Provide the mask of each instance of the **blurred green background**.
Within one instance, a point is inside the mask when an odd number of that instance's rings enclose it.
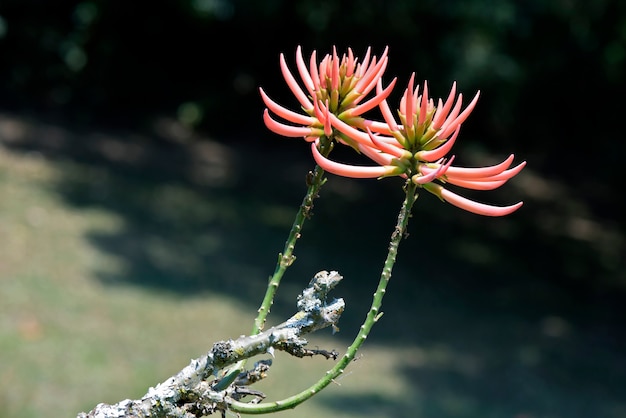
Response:
[[[186,0],[153,2],[0,0],[0,418],[73,416],[99,403],[138,397],[209,349],[214,341],[247,334],[305,188],[304,178],[313,165],[303,141],[280,138],[263,127],[260,85],[278,102],[297,108],[279,71],[278,56],[282,51],[293,69],[296,46],[325,55],[335,44],[342,53],[348,45],[361,57],[370,44],[377,55],[389,45],[389,65],[384,79],[399,78],[393,104],[411,73],[428,80],[432,95],[445,98],[454,79],[466,97],[481,89],[481,97],[455,148],[459,165],[478,165],[500,161],[511,152],[529,165],[502,189],[470,196],[501,205],[525,200],[522,210],[503,219],[482,218],[443,204],[430,195],[420,197],[383,306],[385,314],[356,361],[338,383],[282,417],[557,418],[626,418],[626,261],[623,156],[626,150],[623,130],[626,59],[626,3],[616,0],[376,1]],[[296,295],[319,269],[338,269],[346,278],[335,292],[348,303],[337,334],[323,332],[311,337],[311,345],[343,352],[357,331],[370,303],[402,196],[399,180],[355,180],[331,177],[296,249],[297,261],[287,273],[269,320],[277,324],[294,312]],[[272,401],[306,388],[332,366],[324,359],[294,360],[279,352],[269,379],[258,386]]]

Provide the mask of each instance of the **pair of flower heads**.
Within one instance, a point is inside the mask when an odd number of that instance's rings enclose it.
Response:
[[[267,108],[264,112],[264,123],[272,131],[285,137],[300,137],[311,143],[311,150],[316,163],[325,170],[336,175],[357,178],[376,178],[400,176],[455,206],[473,213],[489,216],[505,216],[517,210],[523,202],[508,206],[495,206],[477,202],[461,196],[444,187],[447,183],[464,188],[478,190],[491,190],[499,187],[521,171],[526,162],[511,167],[514,155],[493,166],[470,168],[453,166],[454,156],[447,157],[458,136],[462,124],[473,110],[479,97],[479,91],[463,110],[463,94],[458,94],[454,82],[446,100],[429,98],[428,84],[415,85],[415,74],[412,74],[400,101],[396,119],[387,100],[396,83],[396,77],[385,87],[382,78],[388,62],[388,48],[378,57],[371,55],[370,47],[361,61],[355,56],[350,48],[340,59],[335,49],[318,62],[315,50],[311,54],[308,66],[298,45],[296,52],[296,64],[301,84],[296,79],[287,64],[284,55],[280,54],[280,68],[288,86],[302,107],[302,113],[293,111],[273,101],[261,88],[260,93]],[[333,161],[327,157],[335,144],[348,145],[374,162],[373,166],[356,166]],[[382,121],[368,119],[363,115],[377,107],[382,115]],[[272,114],[283,120],[276,120]]]

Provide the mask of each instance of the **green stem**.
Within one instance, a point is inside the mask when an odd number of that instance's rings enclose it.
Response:
[[[313,171],[308,173],[306,182],[308,187],[305,195],[294,220],[283,250],[279,255],[275,270],[269,280],[265,295],[255,320],[252,331],[252,335],[258,334],[263,328],[273,302],[276,291],[287,268],[294,262],[296,257],[293,254],[296,242],[300,237],[305,220],[312,216],[313,204],[314,200],[319,196],[319,191],[326,181],[323,177],[325,172],[322,168],[316,165]],[[333,144],[328,138],[322,137],[320,143],[320,153],[326,157],[332,150]]]
[[[323,178],[324,170],[320,167],[316,165],[314,169],[307,177],[308,190],[303,200],[297,213],[282,253],[279,253],[278,260],[273,275],[270,277],[264,298],[258,312],[252,331],[252,335],[259,333],[263,328],[273,302],[276,291],[287,268],[294,262],[296,258],[293,254],[296,242],[300,237],[305,220],[312,216],[313,203],[314,199],[318,197],[320,188],[326,182]]]
[[[325,172],[322,168],[316,165],[313,171],[308,174],[307,179],[308,189],[296,215],[282,253],[279,253],[277,262],[274,273],[269,279],[265,294],[252,328],[251,335],[255,335],[262,331],[274,300],[275,295],[281,280],[286,270],[295,260],[294,252],[296,241],[300,238],[302,229],[305,221],[312,216],[313,202],[319,195],[319,191],[326,181],[323,177]],[[243,360],[232,366],[225,376],[215,385],[214,390],[218,391],[226,389],[234,380],[243,369],[247,361]],[[323,141],[320,152],[326,157],[332,148],[330,141]]]
[[[310,398],[323,389],[335,379],[344,372],[344,370],[355,357],[357,352],[367,337],[373,326],[383,314],[379,311],[391,276],[392,270],[395,263],[399,245],[405,234],[412,209],[417,197],[417,186],[409,180],[405,186],[406,196],[398,216],[397,223],[391,237],[388,253],[383,268],[377,289],[373,297],[372,304],[364,322],[354,340],[344,355],[324,377],[307,389],[297,394],[279,401],[256,404],[252,404],[235,401],[230,402],[230,410],[234,412],[252,414],[262,414],[276,412],[293,408]]]

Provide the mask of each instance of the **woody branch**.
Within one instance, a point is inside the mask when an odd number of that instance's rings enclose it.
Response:
[[[310,350],[306,348],[307,340],[301,336],[331,326],[335,328],[345,306],[343,299],[326,300],[328,292],[334,288],[342,278],[337,271],[321,271],[315,275],[309,284],[298,297],[298,312],[286,321],[259,334],[241,337],[235,340],[217,341],[206,354],[191,361],[189,365],[173,376],[149,390],[141,399],[133,400],[127,399],[112,405],[101,403],[89,412],[80,413],[76,418],[109,418],[134,417],[141,418],[156,417],[193,418],[226,411],[231,401],[238,401],[246,395],[255,395],[254,403],[263,397],[262,393],[245,387],[264,377],[271,361],[259,361],[252,370],[244,373],[224,390],[218,391],[212,389],[220,380],[213,378],[223,369],[241,360],[278,350],[284,351],[298,357],[320,355],[335,359],[339,353],[322,350]]]

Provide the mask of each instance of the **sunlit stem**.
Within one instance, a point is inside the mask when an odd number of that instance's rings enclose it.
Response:
[[[300,206],[293,223],[282,253],[279,254],[277,263],[273,274],[269,279],[265,295],[260,307],[250,335],[255,335],[262,331],[274,300],[275,295],[281,280],[287,268],[294,262],[295,258],[293,254],[295,248],[296,242],[300,236],[305,221],[312,216],[313,202],[319,196],[319,191],[326,180],[323,176],[325,172],[322,168],[317,165],[307,178],[307,192]],[[226,376],[213,388],[217,391],[226,389],[235,379],[245,366],[246,361],[242,360],[231,367]],[[321,147],[320,152],[327,157],[332,148],[332,144],[329,139],[320,140]]]
[[[307,400],[322,390],[343,373],[345,369],[355,357],[359,349],[367,337],[374,325],[383,314],[380,310],[387,286],[391,277],[393,267],[395,263],[399,245],[406,232],[413,205],[418,197],[416,185],[409,181],[405,185],[406,196],[398,216],[396,227],[392,233],[387,257],[385,261],[377,289],[374,295],[370,309],[354,340],[344,355],[331,370],[327,371],[325,376],[307,389],[297,394],[279,401],[253,404],[234,401],[229,402],[231,410],[238,413],[257,414],[271,413],[293,408]]]

